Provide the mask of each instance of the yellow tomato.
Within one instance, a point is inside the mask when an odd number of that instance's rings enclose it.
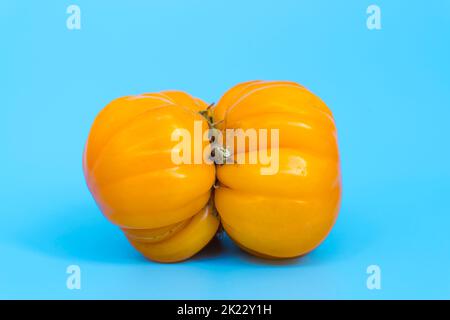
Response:
[[[220,184],[215,193],[215,204],[227,233],[239,246],[251,253],[268,258],[287,258],[301,256],[312,250],[323,241],[333,226],[339,210],[341,191],[341,177],[335,124],[331,111],[318,97],[303,87],[293,82],[283,81],[252,81],[237,85],[228,91],[221,99],[214,110],[214,120],[221,130],[232,129],[279,129],[279,148],[268,148],[270,152],[278,152],[279,156],[278,171],[274,174],[262,174],[262,163],[251,164],[245,163],[226,164],[217,166],[217,177]],[[258,150],[247,147],[243,151],[247,158]]]
[[[203,130],[209,130],[208,122],[198,113],[208,107],[204,102],[181,91],[166,91],[159,93],[153,93],[124,97],[114,100],[103,109],[95,120],[90,132],[83,157],[83,168],[88,186],[103,214],[112,222],[120,227],[134,247],[150,259],[163,262],[172,262],[187,259],[203,248],[215,234],[219,224],[218,218],[214,214],[209,199],[215,179],[215,168],[213,164],[174,164],[171,155],[174,145],[172,134],[176,128],[183,128],[193,133],[195,120],[202,121]],[[208,148],[209,142],[202,142],[204,148]]]

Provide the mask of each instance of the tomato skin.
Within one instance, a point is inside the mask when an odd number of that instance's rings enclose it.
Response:
[[[193,219],[196,215],[203,217],[208,206],[211,190],[215,180],[215,168],[213,164],[174,164],[170,154],[175,143],[171,138],[173,131],[178,128],[186,129],[193,133],[195,120],[202,121],[203,131],[208,129],[208,122],[198,113],[207,107],[206,103],[181,91],[167,91],[119,98],[113,101],[104,108],[94,121],[86,145],[83,157],[83,168],[88,187],[101,210],[108,219],[122,229],[135,247],[141,248],[140,243],[147,243],[149,236],[153,238],[156,246],[148,245],[142,251],[145,256],[156,261],[171,262],[187,259],[201,249],[214,235],[220,223],[216,217],[211,218],[212,210],[207,210],[207,218]],[[173,256],[161,253],[161,249],[170,239],[171,245],[180,247]],[[195,229],[192,223],[201,223],[205,225],[200,233],[192,234],[186,231]],[[196,238],[195,247],[188,247],[186,239]],[[209,143],[203,141],[203,147],[207,148]],[[184,238],[177,235],[183,234]]]
[[[261,174],[261,164],[227,164],[217,166],[217,175],[220,185],[215,194],[215,205],[220,215],[224,229],[239,246],[253,254],[268,258],[289,258],[303,255],[311,251],[323,241],[333,226],[339,210],[341,197],[341,178],[336,129],[332,113],[320,99],[305,88],[295,83],[287,81],[250,81],[231,88],[218,103],[214,111],[215,121],[219,123],[220,129],[279,129],[279,169],[277,173],[270,175]],[[251,150],[247,147],[245,151],[247,155],[258,150]]]
[[[213,111],[213,117],[218,129],[279,129],[279,142],[277,170],[275,174],[262,174],[265,165],[261,164],[175,164],[170,156],[175,144],[171,134],[178,128],[187,129],[194,137],[194,121],[200,121],[204,132],[210,125],[202,115],[208,106],[205,102],[180,91],[169,91],[124,97],[114,100],[103,109],[94,122],[87,141],[83,157],[83,169],[88,187],[100,209],[107,218],[122,229],[130,243],[147,258],[161,262],[175,262],[187,259],[203,248],[215,234],[219,226],[218,211],[225,231],[242,248],[252,254],[265,258],[291,258],[307,254],[323,241],[331,229],[337,217],[340,205],[342,188],[337,136],[333,115],[323,101],[302,86],[290,81],[257,81],[240,83],[225,93]],[[259,150],[247,146],[243,151],[247,158]],[[211,145],[208,141],[201,141],[202,148],[210,151]],[[213,197],[211,191],[217,177],[218,182]],[[191,155],[196,152],[192,143]],[[231,141],[225,141],[225,148]]]

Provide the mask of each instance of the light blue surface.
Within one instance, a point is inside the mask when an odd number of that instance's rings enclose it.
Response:
[[[366,9],[371,1],[233,1],[229,0],[127,1],[37,1],[0,1],[0,100],[1,115],[0,138],[0,298],[370,298],[450,298],[450,96],[450,1],[374,1],[382,9],[382,30],[372,32],[366,28]],[[344,184],[343,204],[337,224],[322,246],[305,258],[287,263],[267,263],[242,253],[227,240],[214,244],[196,258],[181,264],[163,265],[145,261],[130,246],[119,230],[103,218],[85,186],[81,168],[81,154],[92,120],[106,103],[119,96],[174,88],[184,90],[212,102],[235,83],[253,79],[287,79],[302,83],[323,98],[333,111],[338,125]],[[66,266],[78,264],[82,271],[82,290],[66,290]],[[372,264],[380,265],[382,272],[382,290],[366,289],[366,267]],[[81,7],[81,30],[70,31],[66,27],[66,7],[73,3]]]

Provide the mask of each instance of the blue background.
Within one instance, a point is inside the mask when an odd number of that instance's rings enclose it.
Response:
[[[382,9],[382,31],[367,30],[366,24],[368,1],[281,1],[194,0],[140,1],[13,1],[0,2],[0,100],[1,115],[0,138],[0,298],[364,298],[450,298],[450,150],[449,135],[450,99],[450,1],[374,1]],[[285,262],[271,263],[245,255],[228,240],[215,241],[202,253],[188,262],[166,265],[148,262],[133,250],[119,230],[104,219],[85,186],[81,166],[82,149],[95,115],[111,100],[119,96],[174,88],[185,90],[210,102],[215,101],[233,84],[252,79],[282,79],[298,81],[322,97],[332,110],[337,121],[342,161],[344,192],[340,216],[331,234],[317,250],[302,259]],[[78,264],[82,272],[82,290],[66,289],[66,266]],[[366,268],[372,264],[380,265],[382,272],[382,290],[368,290]],[[74,3],[81,7],[81,30],[68,30],[66,8]]]

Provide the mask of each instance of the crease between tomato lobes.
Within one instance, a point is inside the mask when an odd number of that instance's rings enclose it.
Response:
[[[165,91],[167,92],[145,94],[120,98],[113,101],[100,112],[91,129],[85,149],[83,160],[83,168],[88,186],[104,215],[115,224],[122,228],[130,242],[147,257],[154,260],[166,262],[178,261],[188,258],[200,250],[215,235],[219,222],[209,202],[212,186],[215,180],[215,168],[213,164],[174,164],[171,157],[171,151],[174,146],[171,136],[174,130],[179,128],[188,129],[193,135],[194,121],[201,121],[203,130],[207,130],[210,124],[198,113],[207,108],[206,103],[181,91]],[[202,148],[209,148],[209,142],[205,141]]]
[[[215,203],[225,229],[232,239],[249,252],[266,257],[285,258],[300,256],[314,249],[326,236],[334,223],[339,209],[341,190],[340,168],[335,125],[331,111],[319,98],[303,87],[295,83],[286,81],[251,81],[233,87],[222,97],[214,110],[215,120],[221,130],[232,129],[279,129],[279,149],[271,149],[270,138],[267,145],[270,152],[278,152],[279,156],[278,172],[273,175],[261,175],[262,164],[226,164],[217,167],[217,175],[220,185],[215,194]],[[249,148],[248,143],[243,150],[246,158],[255,153],[262,152],[257,148]],[[224,144],[229,146],[232,142],[228,139]],[[233,153],[233,160],[238,156]]]

